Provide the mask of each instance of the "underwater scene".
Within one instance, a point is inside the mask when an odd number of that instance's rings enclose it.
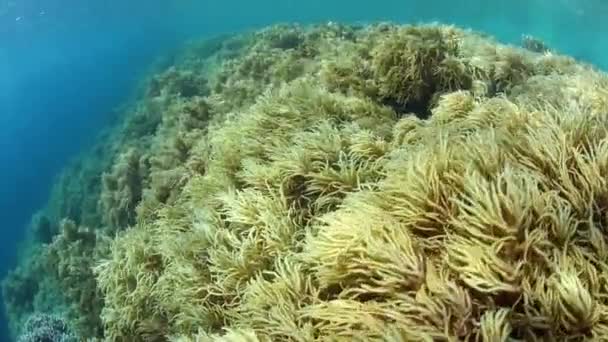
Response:
[[[37,342],[99,341],[140,342],[392,341],[608,341],[608,20],[608,2],[601,0],[426,1],[402,0],[284,0],[168,1],[0,0],[0,143],[2,236],[0,250],[0,341]]]

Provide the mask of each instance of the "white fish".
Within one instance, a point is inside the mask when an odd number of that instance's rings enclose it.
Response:
[[[18,17],[17,18],[16,16],[15,21],[19,21],[23,18],[20,16]]]

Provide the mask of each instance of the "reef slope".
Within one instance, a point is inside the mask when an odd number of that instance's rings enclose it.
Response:
[[[126,111],[118,124],[100,137],[98,145],[66,169],[46,207],[31,221],[30,240],[19,265],[3,282],[5,304],[15,336],[31,312],[61,312],[81,338],[117,341],[319,341],[546,340],[608,340],[608,77],[598,70],[544,48],[541,52],[503,45],[484,35],[455,27],[436,24],[405,26],[386,24],[359,26],[332,23],[312,26],[279,25],[258,31],[206,40],[187,47],[171,67],[145,81],[145,95]]]

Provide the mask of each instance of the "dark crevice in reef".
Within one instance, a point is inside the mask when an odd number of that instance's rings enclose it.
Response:
[[[434,94],[430,93],[423,96],[423,97],[417,100],[411,100],[405,103],[401,103],[397,101],[393,100],[386,100],[381,103],[387,106],[394,110],[398,117],[401,117],[412,114],[418,118],[423,120],[428,119],[431,115],[433,95]]]

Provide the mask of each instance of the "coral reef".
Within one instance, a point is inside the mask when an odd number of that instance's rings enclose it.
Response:
[[[98,336],[102,334],[100,317],[100,313],[103,306],[103,300],[98,291],[92,269],[96,260],[107,253],[103,248],[107,249],[107,237],[100,235],[90,228],[79,226],[69,219],[65,219],[60,223],[61,233],[56,236],[51,244],[46,246],[43,257],[50,275],[55,277],[63,297],[71,305],[66,315],[74,329],[84,336]]]
[[[608,340],[608,241],[606,237],[608,197],[608,75],[552,51],[503,45],[479,33],[439,24],[401,26],[384,23],[360,27],[331,23],[313,26],[283,25],[192,44],[167,69],[150,78],[143,96],[101,140],[98,146],[66,172],[48,206],[32,222],[33,247],[3,283],[5,305],[13,326],[51,303],[44,294],[54,290],[75,332],[83,338],[119,341],[399,341],[464,340],[488,341],[521,340]],[[54,270],[48,275],[36,274],[42,266]]]

